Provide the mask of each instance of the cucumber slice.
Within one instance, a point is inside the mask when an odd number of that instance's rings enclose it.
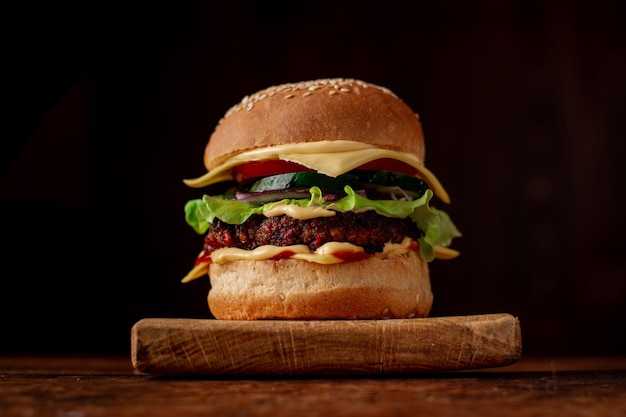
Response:
[[[393,186],[398,187],[404,190],[413,192],[419,195],[423,195],[428,188],[427,184],[419,178],[409,175],[388,171],[356,170],[352,172],[362,184],[366,185]]]
[[[296,172],[292,173],[281,174],[265,177],[253,183],[249,190],[251,192],[259,192],[277,190],[283,190],[293,188],[309,188],[313,186],[317,186],[323,190],[342,190],[346,185],[350,185],[355,190],[360,188],[360,183],[357,177],[351,174],[344,174],[335,178],[314,172]]]
[[[346,185],[350,185],[354,190],[365,189],[377,195],[388,195],[393,194],[398,197],[403,191],[408,193],[413,197],[420,197],[429,188],[425,182],[414,176],[388,171],[355,170],[335,178],[314,172],[299,172],[280,174],[265,177],[253,183],[247,191],[254,193],[259,192],[275,191],[293,189],[307,189],[313,186],[317,186],[324,190],[337,190],[342,191]]]

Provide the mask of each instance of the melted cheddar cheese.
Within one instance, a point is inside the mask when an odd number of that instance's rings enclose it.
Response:
[[[306,245],[294,245],[282,247],[271,245],[265,245],[252,250],[247,250],[236,248],[222,248],[212,252],[209,260],[199,262],[181,281],[188,282],[207,275],[210,263],[220,264],[239,260],[260,261],[281,258],[294,259],[322,264],[334,264],[344,262],[344,257],[337,254],[353,253],[360,254],[364,253],[364,248],[345,242],[328,242],[312,253]],[[403,255],[418,248],[417,242],[407,237],[400,243],[388,243],[384,246],[383,251],[369,256],[384,259]],[[458,252],[452,249],[435,246],[435,251],[437,258],[448,259],[458,256]],[[200,258],[205,254],[201,253]]]

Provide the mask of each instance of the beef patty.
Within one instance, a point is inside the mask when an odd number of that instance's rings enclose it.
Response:
[[[422,235],[415,224],[409,219],[400,219],[382,216],[373,211],[367,211],[362,213],[344,212],[337,212],[336,216],[303,220],[299,220],[285,215],[268,218],[262,215],[253,215],[245,223],[238,225],[229,224],[215,218],[204,240],[204,250],[208,253],[223,247],[233,247],[251,250],[263,245],[288,246],[288,245],[305,244],[313,251],[328,242],[347,242],[363,247],[366,252],[371,253],[381,252],[385,243],[400,243],[406,236],[416,240]]]

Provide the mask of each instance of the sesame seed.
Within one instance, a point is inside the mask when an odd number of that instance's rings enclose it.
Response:
[[[238,103],[230,108],[222,119],[231,115],[244,109],[248,111],[252,110],[255,104],[260,101],[274,96],[278,93],[286,93],[285,99],[293,98],[298,91],[307,90],[302,93],[302,97],[307,97],[314,91],[321,89],[327,89],[329,95],[333,95],[339,92],[346,93],[354,91],[358,92],[358,88],[377,88],[383,92],[392,96],[398,98],[390,89],[373,84],[367,83],[361,80],[346,78],[327,78],[295,83],[287,83],[266,88],[257,92],[252,95],[247,95]]]

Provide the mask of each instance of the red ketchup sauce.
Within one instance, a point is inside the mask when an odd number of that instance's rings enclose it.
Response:
[[[412,241],[412,242],[407,248],[408,250],[413,251],[418,251],[419,249],[419,243],[416,241]]]
[[[345,262],[355,262],[364,260],[373,256],[366,252],[340,251],[332,254],[335,257]],[[289,259],[295,252],[288,250],[284,250],[268,259],[273,260]],[[202,263],[211,263],[211,254],[203,252],[196,260],[194,266],[196,266]],[[407,249],[413,251],[417,251],[419,248],[419,243],[414,241]]]
[[[194,266],[196,266],[202,263],[211,263],[211,255],[210,253],[202,252],[203,253],[199,256],[197,258],[195,262]]]
[[[285,250],[270,258],[268,259],[272,260],[289,259],[293,254],[294,256],[295,252],[289,250]]]
[[[341,251],[332,253],[333,256],[340,259],[344,262],[354,262],[364,260],[369,258],[373,255],[364,252]]]

